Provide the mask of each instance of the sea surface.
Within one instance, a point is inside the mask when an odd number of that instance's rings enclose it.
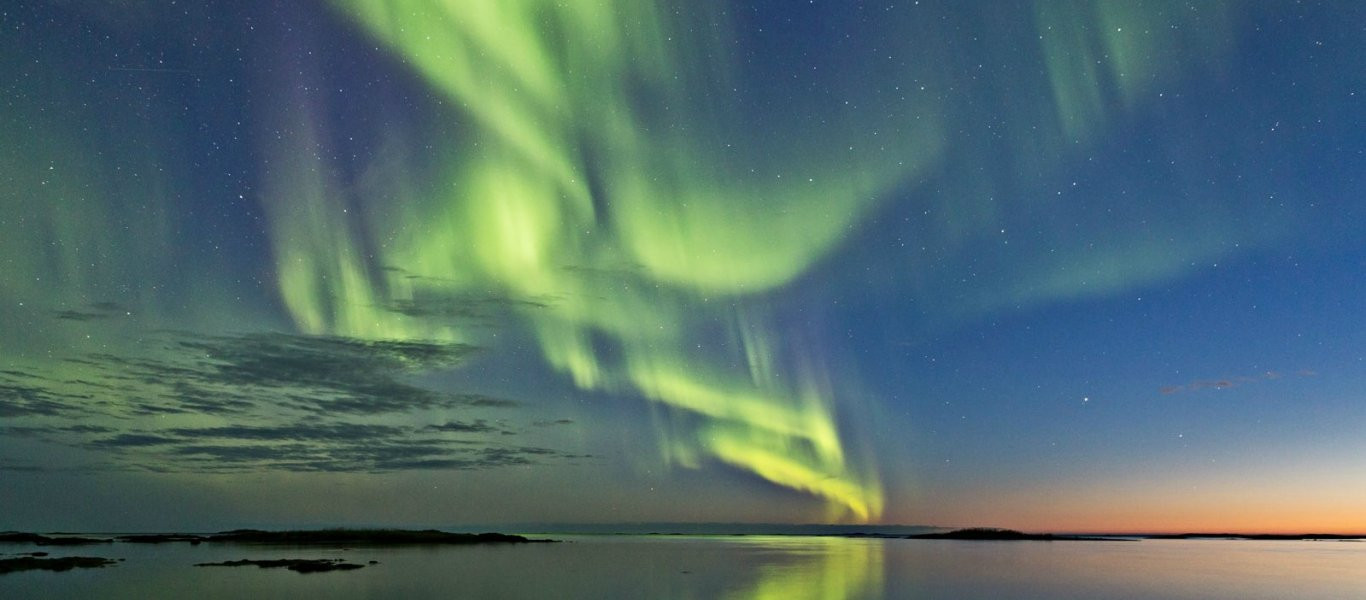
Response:
[[[69,548],[0,543],[0,555],[47,550],[52,556],[79,555],[126,559],[112,567],[61,572],[25,572],[0,575],[0,598],[235,598],[731,598],[735,599],[952,598],[1031,599],[1035,598],[1200,599],[1366,598],[1366,543],[1326,541],[1155,540],[1088,542],[910,540],[783,536],[554,536],[563,543],[542,544],[331,549],[221,544],[116,544]],[[254,567],[194,567],[194,563],[269,558],[339,558],[355,563],[379,562],[358,570],[309,574]]]

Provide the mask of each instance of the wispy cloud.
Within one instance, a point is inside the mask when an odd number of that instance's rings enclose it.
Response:
[[[450,433],[497,433],[512,434],[513,432],[507,429],[490,425],[483,419],[478,419],[469,422],[455,421],[450,421],[440,424],[428,425],[424,430],[431,431]]]
[[[515,401],[479,394],[439,391],[411,383],[410,375],[460,366],[481,349],[466,344],[418,341],[380,341],[277,333],[207,336],[165,331],[156,341],[159,351],[136,355],[97,353],[73,357],[59,363],[60,368],[0,370],[0,417],[23,417],[22,421],[7,423],[0,432],[94,451],[108,460],[92,470],[136,469],[163,472],[247,472],[267,470],[344,472],[382,472],[410,469],[480,469],[586,458],[550,448],[506,443],[524,433],[497,418],[448,418],[449,411],[495,411],[518,407]],[[0,461],[0,470],[42,470],[42,463]],[[443,418],[425,424],[435,414]]]
[[[82,322],[102,320],[129,315],[129,311],[117,303],[109,302],[95,302],[86,306],[84,310],[65,309],[53,311],[53,316],[61,320]]]
[[[61,395],[55,395],[42,388],[0,380],[0,417],[45,416],[53,416],[61,414],[67,410],[69,406],[61,401],[66,398]]]
[[[549,460],[588,458],[548,448],[497,443],[484,438],[450,437],[449,433],[509,433],[489,426],[450,429],[449,424],[418,427],[388,425],[320,422],[270,426],[236,426],[197,428],[175,428],[149,433],[124,433],[92,440],[87,447],[126,454],[134,462],[162,471],[231,472],[270,470],[344,472],[383,472],[411,469],[479,469],[510,465],[531,465]]]
[[[441,321],[458,321],[470,324],[485,324],[493,322],[496,317],[512,310],[541,309],[549,306],[557,300],[550,296],[521,297],[490,293],[485,294],[440,292],[425,289],[424,292],[412,298],[396,299],[380,305],[376,308],[414,318]],[[381,268],[385,272],[409,281],[448,284],[453,281],[448,279],[415,274],[401,267],[391,265]]]
[[[1164,395],[1171,395],[1186,392],[1191,392],[1210,389],[1221,390],[1238,387],[1249,384],[1280,379],[1286,376],[1282,371],[1266,371],[1256,376],[1237,376],[1212,379],[1205,379],[1195,380],[1185,384],[1161,386],[1158,391]],[[1310,377],[1317,376],[1317,372],[1306,369],[1301,369],[1290,374],[1296,377]]]
[[[409,374],[456,367],[480,350],[476,347],[457,343],[401,341],[375,341],[346,338],[267,333],[226,336],[198,336],[174,332],[166,342],[167,350],[154,357],[93,354],[67,360],[90,376],[63,382],[63,388],[83,390],[84,395],[124,396],[130,399],[121,406],[134,414],[205,414],[228,415],[254,412],[265,406],[325,415],[368,415],[466,407],[507,407],[515,405],[513,401],[473,394],[445,393],[414,385],[404,380]]]

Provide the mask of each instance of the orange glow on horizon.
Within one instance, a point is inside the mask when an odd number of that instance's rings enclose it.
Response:
[[[1298,478],[1262,479],[1256,485],[1230,478],[1222,481],[1207,480],[1196,486],[1184,478],[1155,484],[1139,482],[1092,484],[1080,488],[1063,485],[1010,491],[984,490],[969,494],[959,489],[941,496],[927,495],[915,507],[890,508],[884,521],[953,527],[1000,527],[1038,533],[1118,533],[1169,534],[1194,533],[1277,534],[1314,534],[1366,535],[1366,513],[1360,505],[1366,483],[1328,480],[1319,476]]]

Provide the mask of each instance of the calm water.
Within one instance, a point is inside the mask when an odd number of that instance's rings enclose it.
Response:
[[[567,543],[512,546],[396,548],[337,550],[209,545],[115,545],[73,549],[42,548],[55,556],[70,554],[126,558],[116,567],[60,573],[28,572],[0,576],[0,598],[287,598],[310,597],[345,598],[824,598],[1230,598],[1366,598],[1366,543],[1151,540],[1136,542],[981,542],[783,537],[557,536]],[[356,571],[302,575],[281,569],[192,567],[194,563],[249,558],[335,558],[356,562],[381,561]],[[0,554],[33,551],[33,546],[0,544]]]

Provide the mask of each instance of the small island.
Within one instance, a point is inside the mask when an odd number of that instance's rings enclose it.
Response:
[[[195,567],[222,567],[255,566],[259,568],[283,568],[302,574],[336,571],[343,571],[361,569],[366,565],[345,562],[341,559],[286,559],[252,560],[243,559],[213,563],[196,563]]]
[[[452,545],[546,543],[555,540],[537,540],[518,535],[495,533],[451,533],[433,529],[421,530],[375,529],[345,529],[270,531],[242,529],[207,536],[199,540],[214,543],[235,543],[322,546],[383,546],[406,545]]]
[[[934,539],[984,541],[1117,541],[1113,538],[1084,536],[1057,535],[1049,533],[1027,533],[1011,529],[978,527],[974,528],[959,529],[947,532],[937,533],[916,534],[904,536],[905,539]]]
[[[417,530],[385,529],[337,529],[270,531],[250,529],[241,529],[212,534],[189,534],[181,533],[120,535],[112,539],[69,536],[51,536],[33,533],[17,532],[0,532],[0,543],[29,544],[40,546],[70,546],[119,543],[140,544],[168,544],[172,543],[301,546],[316,548],[335,548],[397,546],[553,543],[559,540],[529,538],[519,535],[496,533],[453,533],[433,529]],[[47,558],[46,552],[31,552],[17,557],[0,559],[0,575],[13,572],[31,570],[66,571],[76,568],[95,568],[114,564],[119,560],[96,557],[69,557]],[[347,563],[339,559],[285,559],[257,560],[244,559],[217,563],[201,563],[194,566],[256,566],[262,568],[282,568],[301,573],[311,573],[360,569],[366,565]]]
[[[182,534],[172,533],[170,534],[146,534],[126,535],[118,536],[115,540],[125,543],[152,544],[179,542],[188,542],[195,546],[209,539],[205,536],[192,534]]]
[[[68,546],[102,544],[110,543],[112,540],[107,539],[69,536],[55,537],[32,533],[16,532],[5,532],[0,534],[0,543],[29,543],[41,546]]]
[[[336,529],[271,531],[251,529],[240,529],[213,534],[192,534],[180,533],[120,535],[112,539],[69,536],[57,537],[33,533],[15,532],[0,533],[0,543],[23,543],[41,546],[67,546],[118,543],[148,544],[185,543],[195,545],[206,543],[228,543],[327,546],[457,545],[490,544],[546,543],[557,540],[527,538],[519,535],[496,533],[453,533],[433,529],[417,530],[387,529]]]
[[[42,570],[58,572],[71,570],[77,568],[101,568],[115,564],[117,560],[99,557],[75,556],[48,558],[44,556],[37,556],[45,553],[33,553],[27,556],[0,559],[0,574],[34,570]]]

